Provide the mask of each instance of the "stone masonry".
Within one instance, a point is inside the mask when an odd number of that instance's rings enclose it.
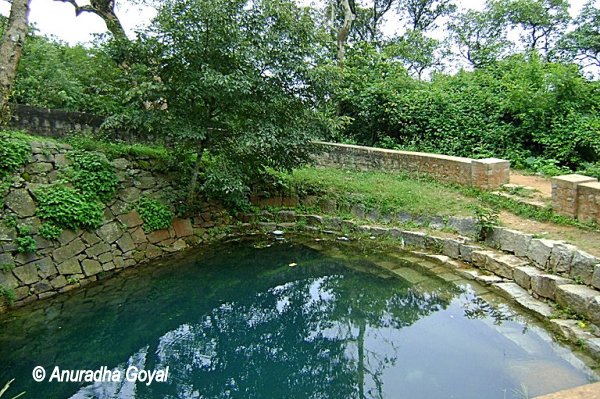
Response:
[[[593,222],[600,223],[600,185],[596,178],[575,174],[569,174],[552,178],[552,198],[553,210],[558,214],[578,219],[583,222]]]
[[[455,183],[466,186],[472,186],[487,190],[498,188],[509,182],[509,173],[510,165],[509,161],[494,158],[477,160],[466,158],[435,154],[393,150],[342,144],[322,142],[315,142],[316,146],[320,147],[315,157],[316,163],[321,166],[349,168],[361,170],[376,170],[404,172],[416,175],[426,175],[447,183]]]

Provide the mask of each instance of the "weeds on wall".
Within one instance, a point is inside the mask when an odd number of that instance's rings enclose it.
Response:
[[[38,201],[37,215],[46,221],[59,228],[75,230],[81,228],[90,230],[97,228],[102,224],[103,218],[103,211],[104,205],[97,200],[91,199],[85,196],[81,193],[73,188],[62,185],[54,185],[47,188],[39,189],[36,193]]]
[[[135,204],[135,208],[140,215],[144,223],[143,227],[146,232],[150,232],[169,228],[172,223],[174,216],[173,212],[169,208],[168,206],[157,200],[145,197],[143,197]]]
[[[119,185],[119,181],[113,167],[108,161],[105,155],[98,152],[80,151],[74,151],[68,154],[68,156],[72,163],[70,169],[67,174],[70,181],[77,190],[87,198],[97,199],[103,202],[108,202],[113,198]]]
[[[31,145],[25,140],[18,137],[14,137],[8,133],[4,133],[0,132],[0,180],[5,178],[27,162],[28,159],[31,154]]]

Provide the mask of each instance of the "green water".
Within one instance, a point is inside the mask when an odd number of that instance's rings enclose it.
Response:
[[[323,253],[300,243],[276,243],[261,249],[253,240],[222,245],[205,251],[132,270],[82,290],[0,316],[0,383],[16,378],[9,393],[27,392],[26,398],[378,398],[434,399],[441,398],[505,399],[529,397],[591,382],[598,377],[567,349],[556,343],[543,329],[477,286],[454,285],[379,253],[357,253],[350,245]],[[117,382],[33,382],[32,369],[42,365],[50,373],[54,368],[96,370],[105,367],[123,372],[131,365],[150,371],[169,369],[168,381],[151,383]],[[395,274],[374,264],[400,267]]]

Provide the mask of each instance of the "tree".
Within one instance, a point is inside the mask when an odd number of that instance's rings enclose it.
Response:
[[[442,67],[442,61],[444,54],[440,54],[443,46],[438,40],[428,37],[421,31],[409,30],[403,36],[394,39],[387,43],[384,50],[385,54],[392,59],[396,59],[401,60],[409,73],[415,78],[422,79],[426,71],[429,70]]]
[[[0,122],[5,123],[9,121],[10,117],[10,111],[8,107],[8,101],[14,82],[21,55],[28,29],[28,19],[30,0],[13,0],[9,17],[2,38],[0,45]]]
[[[491,7],[500,13],[504,14],[509,22],[514,26],[521,28],[523,32],[522,39],[526,44],[529,51],[538,50],[548,58],[549,58],[556,42],[566,28],[570,18],[568,11],[569,5],[567,0],[496,0],[491,3]]]
[[[381,39],[382,34],[380,27],[384,17],[392,8],[396,1],[397,0],[373,0],[371,7],[365,7],[357,6],[355,9],[356,16],[351,34],[354,41],[362,41],[375,42]]]
[[[584,67],[593,67],[600,68],[600,10],[595,6],[596,0],[591,0],[586,3],[581,12],[575,21],[576,28],[572,32],[568,32],[561,40],[559,46],[563,54],[567,59],[578,61]]]
[[[308,10],[300,9],[290,0],[169,0],[164,4],[154,22],[142,38],[131,46],[136,63],[131,65],[131,90],[125,95],[127,111],[107,121],[107,126],[121,129],[125,127],[156,133],[195,151],[196,159],[190,180],[188,200],[193,200],[198,181],[203,178],[203,191],[216,194],[236,194],[239,200],[251,181],[267,168],[289,169],[306,160],[309,152],[308,142],[315,130],[311,78],[311,61],[315,56],[317,43],[314,23]]]
[[[407,18],[407,28],[416,31],[426,31],[435,29],[437,27],[436,22],[439,18],[452,14],[456,9],[456,7],[451,0],[399,0],[398,5],[399,13]]]
[[[504,28],[504,20],[490,10],[481,11],[469,10],[455,16],[449,25],[450,34],[460,53],[473,67],[477,68],[490,65],[501,58],[508,45]]]
[[[79,5],[77,0],[53,0],[73,5],[77,16],[86,12],[95,14],[103,19],[108,29],[116,40],[127,40],[127,37],[120,21],[115,12],[116,0],[91,0],[89,4],[85,4]]]
[[[345,49],[347,42],[349,36],[351,31],[353,22],[356,17],[350,0],[339,0],[339,3],[342,9],[343,13],[343,21],[337,32],[337,60],[338,66],[343,67],[344,62],[345,58]]]

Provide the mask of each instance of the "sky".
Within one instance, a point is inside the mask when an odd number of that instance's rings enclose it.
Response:
[[[69,4],[51,0],[31,0],[30,23],[34,24],[41,34],[53,36],[69,44],[88,43],[92,41],[95,33],[106,33],[106,27],[100,17],[86,12],[76,18],[73,7]],[[117,8],[117,14],[129,35],[133,37],[136,28],[148,23],[155,13],[153,9],[147,7],[134,6]],[[455,2],[460,8],[482,9],[484,1],[480,0],[456,0]],[[578,14],[585,0],[570,0],[570,11],[573,16]],[[0,13],[7,16],[11,5],[5,0],[0,0]],[[77,0],[83,5],[83,1]],[[127,3],[121,0],[122,4]],[[300,0],[304,3],[308,2]]]

